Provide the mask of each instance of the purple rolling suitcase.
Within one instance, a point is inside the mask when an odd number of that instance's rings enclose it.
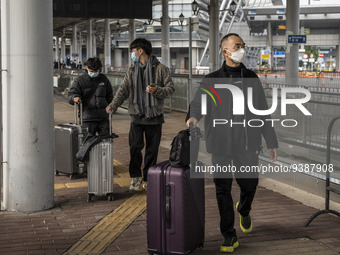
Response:
[[[176,168],[171,166],[170,161],[165,161],[149,169],[148,174],[147,205],[147,232],[148,250],[149,254],[187,254],[199,247],[203,247],[204,241],[205,218],[204,179],[198,179],[190,178],[190,168]]]

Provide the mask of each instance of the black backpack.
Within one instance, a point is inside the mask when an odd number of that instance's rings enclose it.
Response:
[[[183,130],[178,133],[174,138],[171,145],[170,155],[169,159],[171,163],[171,166],[176,167],[187,167],[191,163],[196,163],[198,157],[199,147],[199,140],[201,136],[200,130],[197,126],[196,128],[192,128]]]

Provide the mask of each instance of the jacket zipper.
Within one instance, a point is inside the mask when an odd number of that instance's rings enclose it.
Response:
[[[228,154],[232,155],[231,154],[231,152],[233,145],[232,143],[233,139],[233,133],[232,135],[233,129],[231,127],[227,130],[229,130],[228,135],[228,140],[232,142],[229,143],[228,150]],[[229,111],[229,112],[229,116],[226,116],[231,119],[232,119],[233,115],[233,114],[230,114],[231,112],[232,113],[233,109],[233,107],[232,100],[229,100],[229,109],[231,109],[231,111]],[[230,74],[229,78],[229,80],[230,78],[229,83],[232,84],[232,76],[230,73],[229,76]]]
[[[243,80],[244,76],[243,72],[244,74],[244,69],[241,69],[241,83],[243,94],[246,95],[244,91],[244,84]],[[245,125],[245,136],[246,142],[245,147],[247,151],[248,149],[248,140],[247,125]],[[246,99],[244,103],[245,104],[245,108],[244,108],[245,110],[244,115],[246,122],[247,120],[247,113],[246,108],[247,110],[246,103]],[[244,98],[246,98],[245,96]],[[248,101],[248,98],[247,99]]]

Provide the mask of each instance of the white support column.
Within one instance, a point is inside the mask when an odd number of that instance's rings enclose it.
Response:
[[[336,65],[335,69],[338,73],[340,70],[340,29],[339,27],[339,31],[338,33],[339,37],[338,41],[338,45],[336,45]],[[316,59],[316,56],[315,57]]]
[[[121,49],[116,48],[114,51],[114,64],[115,68],[117,67],[121,67],[123,64],[122,54],[123,50]]]
[[[76,64],[78,65],[78,62],[81,61],[82,61],[82,35],[80,31],[79,34],[78,42],[77,45],[78,43],[78,48],[77,53],[78,51],[78,56]]]
[[[56,40],[57,39],[53,38],[53,61],[56,61],[57,59],[56,43]]]
[[[297,85],[298,83],[299,60],[299,44],[289,44],[286,51],[286,73],[285,77],[286,81],[286,84],[290,84]],[[287,0],[286,13],[286,34],[293,34],[297,35],[299,32],[299,1],[293,0]]]
[[[92,27],[92,22],[91,18],[88,22],[87,33],[87,49],[86,51],[87,59],[93,57],[93,51],[92,47],[93,43],[92,32],[93,34]]]
[[[61,62],[65,61],[64,62],[66,63],[66,50],[65,41],[65,37],[61,37]]]
[[[305,35],[305,27],[303,26],[302,25],[300,31],[301,29],[301,34],[300,32],[301,35]],[[306,46],[302,43],[301,45],[300,43],[300,49],[304,49],[305,47]]]
[[[97,57],[97,48],[96,39],[97,39],[96,35],[96,31],[93,31],[93,42],[92,51],[93,49],[92,57]]]
[[[133,41],[134,41],[136,36],[135,29],[135,20],[133,19],[129,19],[129,47]],[[129,62],[129,66],[130,66],[134,63],[133,62],[130,56],[128,58]]]
[[[104,38],[104,55],[105,59],[104,68],[104,72],[107,73],[111,64],[111,36],[110,21],[109,19],[105,19],[104,24],[105,33]]]
[[[272,40],[273,42],[272,37],[272,25],[270,21],[268,22],[267,33],[267,50],[271,51],[270,52],[270,56],[269,63],[267,63],[271,66],[269,67],[273,67],[273,47],[272,47],[273,45]]]
[[[60,37],[56,36],[55,51],[56,49],[56,60],[58,64],[58,69],[60,69],[60,59],[59,44],[59,38]]]
[[[73,28],[72,46],[72,54],[70,54],[70,57],[71,61],[76,60],[76,62],[78,62],[78,58],[74,56],[71,55],[74,54],[78,54],[79,57],[78,47],[77,32],[78,28],[77,30],[77,25],[74,25]]]
[[[209,12],[209,68],[210,72],[216,71],[219,68],[218,63],[218,56],[219,28],[219,1],[217,0],[212,0],[210,1]]]
[[[70,50],[69,57],[70,61],[73,61],[72,57],[73,51],[73,40],[74,39],[70,40],[70,44],[69,49]]]
[[[2,73],[3,99],[3,150],[5,163],[3,167],[4,180],[3,195],[4,209],[13,211],[30,212],[45,210],[54,206],[54,187],[53,154],[54,150],[53,127],[53,72],[52,67],[53,59],[52,50],[52,16],[52,0],[1,0],[1,22],[2,68],[9,70]],[[25,66],[23,70],[17,68]]]
[[[170,49],[169,38],[170,30],[169,25],[170,21],[169,16],[169,11],[168,0],[162,0],[162,39],[161,43],[162,47],[161,52],[162,59],[162,63],[168,67],[170,67]]]
[[[339,41],[339,45],[336,46],[336,65],[335,69],[338,73],[340,70],[340,45],[339,47],[340,43]]]

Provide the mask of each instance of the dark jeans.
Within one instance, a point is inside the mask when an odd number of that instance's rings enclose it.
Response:
[[[109,120],[107,119],[103,119],[105,120],[97,121],[89,121],[83,122],[83,127],[87,127],[89,132],[90,133],[95,136],[98,131],[98,135],[110,135],[109,124]]]
[[[236,234],[234,227],[234,208],[233,199],[231,195],[231,191],[233,178],[232,173],[226,173],[225,178],[214,178],[214,181],[216,189],[216,195],[220,216],[220,229],[222,234],[225,238]],[[235,178],[240,188],[240,202],[238,206],[238,212],[243,216],[249,215],[254,197],[256,192],[256,188],[258,184],[258,173],[250,173],[245,176],[243,173],[242,177],[239,173],[235,173]],[[220,155],[213,155],[212,160],[213,165],[219,164],[221,167],[222,165],[229,166],[233,160],[233,165],[239,170],[241,166],[251,166],[258,165],[258,154],[255,152],[238,151],[233,153],[232,157],[228,157]]]
[[[142,154],[142,150],[144,147],[144,134],[145,136],[145,149],[144,164],[143,173],[144,181],[147,181],[147,175],[148,169],[152,166],[156,164],[158,155],[158,151],[161,138],[162,124],[152,125],[147,125],[131,123],[129,135],[130,155],[129,173],[131,178],[138,177],[142,177],[141,169],[142,161],[143,161]]]

